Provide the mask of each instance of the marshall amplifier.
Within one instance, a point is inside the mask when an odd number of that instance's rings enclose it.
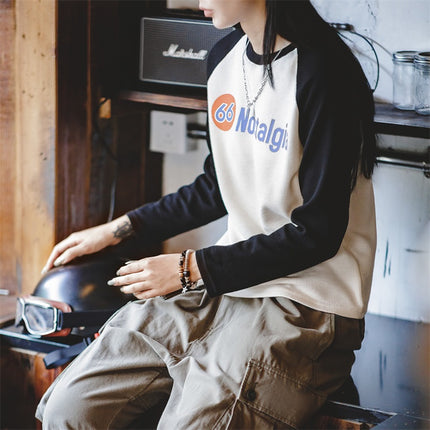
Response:
[[[143,83],[175,85],[185,87],[206,88],[206,70],[208,53],[217,41],[233,30],[233,28],[220,30],[215,28],[210,21],[166,17],[162,18],[144,17],[141,21],[140,65],[139,78]]]

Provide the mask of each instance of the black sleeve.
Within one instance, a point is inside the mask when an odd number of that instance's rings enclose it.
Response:
[[[309,53],[299,51],[299,62],[297,76],[297,92],[296,96],[299,112],[299,129],[300,139],[303,146],[303,154],[299,172],[299,182],[304,203],[292,212],[292,222],[285,225],[268,235],[260,234],[229,246],[214,246],[197,251],[196,257],[206,287],[210,295],[214,296],[238,290],[301,271],[330,258],[336,254],[343,239],[348,222],[350,191],[350,174],[356,149],[360,142],[360,125],[354,110],[354,84],[348,76],[350,75],[331,66],[331,62]],[[339,58],[333,64],[339,64]]]
[[[211,155],[208,155],[204,165],[204,173],[198,176],[192,184],[182,187],[176,192],[162,197],[159,201],[147,204],[127,214],[131,221],[133,228],[143,245],[159,242],[176,235],[204,225],[225,215],[226,210],[221,197]]]

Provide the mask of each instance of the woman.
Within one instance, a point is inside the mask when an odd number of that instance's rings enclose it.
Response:
[[[55,247],[44,270],[118,243],[132,234],[144,245],[170,237],[228,214],[228,229],[216,246],[128,262],[108,284],[141,299],[124,306],[105,326],[99,338],[63,372],[41,401],[37,415],[46,428],[117,428],[130,426],[134,419],[162,400],[168,400],[157,426],[162,429],[185,429],[298,428],[304,425],[336,389],[346,380],[363,336],[363,320],[370,291],[376,235],[371,178],[375,155],[375,139],[372,127],[373,103],[368,84],[358,63],[331,27],[321,19],[309,1],[239,0],[200,0],[200,7],[218,28],[238,27],[213,48],[208,63],[208,100],[210,151],[203,174],[190,185],[127,214],[110,223],[73,234]],[[183,289],[183,294],[170,295]]]

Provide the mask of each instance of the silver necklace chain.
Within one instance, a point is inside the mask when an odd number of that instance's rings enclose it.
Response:
[[[260,96],[269,78],[269,75],[266,69],[264,72],[264,75],[259,88],[256,94],[252,100],[250,100],[248,85],[248,81],[246,72],[245,61],[245,57],[248,45],[249,45],[249,38],[244,49],[242,56],[242,66],[244,85],[247,107],[250,108],[254,105]],[[272,61],[273,63],[277,59],[280,54],[282,50],[282,48],[276,55]]]

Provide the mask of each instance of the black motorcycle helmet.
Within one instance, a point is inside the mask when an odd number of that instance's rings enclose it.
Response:
[[[114,253],[110,252],[102,252],[96,254],[80,257],[65,265],[54,268],[48,271],[40,280],[36,286],[32,295],[66,303],[70,305],[74,311],[105,310],[113,310],[118,309],[129,301],[134,299],[134,296],[122,293],[118,288],[107,285],[108,280],[112,279],[116,274],[117,270],[124,264],[127,259],[120,257]]]

